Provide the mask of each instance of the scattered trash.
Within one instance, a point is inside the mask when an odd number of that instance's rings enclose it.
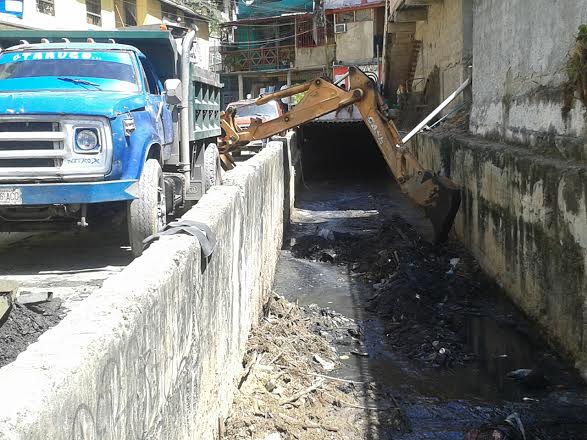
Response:
[[[335,238],[333,231],[332,231],[329,229],[325,228],[321,228],[318,233],[318,236],[326,240],[333,241]]]
[[[464,440],[527,440],[524,427],[518,413],[512,413],[504,421],[494,424],[488,424],[468,431],[464,436]]]
[[[50,301],[53,299],[53,292],[49,291],[45,289],[36,289],[28,288],[22,291],[19,288],[18,295],[16,301],[20,304],[32,304]]]
[[[254,328],[250,337],[243,362],[245,368],[240,380],[231,412],[224,425],[223,438],[234,440],[291,440],[295,439],[308,440],[363,440],[370,425],[369,417],[365,417],[365,410],[382,411],[389,414],[384,422],[395,430],[403,430],[405,425],[401,409],[373,382],[367,387],[354,385],[364,383],[337,377],[336,373],[325,374],[325,370],[334,372],[340,364],[336,361],[337,355],[331,340],[346,337],[353,344],[350,334],[359,335],[360,331],[356,322],[327,308],[322,308],[314,304],[304,307],[290,303],[277,295],[272,295],[264,309],[265,315],[259,326]],[[331,339],[320,336],[320,331],[326,331]],[[341,359],[350,357],[342,354]]]
[[[354,350],[353,349],[350,353],[357,356],[364,357],[368,357],[370,353],[358,351]]]
[[[450,268],[446,273],[450,275],[453,275],[456,268],[456,267],[460,261],[460,258],[451,258],[449,262]]]
[[[333,263],[334,262],[336,257],[336,253],[330,250],[329,250],[322,252],[322,253],[320,257],[320,261],[325,262]]]
[[[416,231],[401,218],[395,216],[384,219],[379,227],[369,234],[337,234],[334,242],[324,240],[332,230],[323,225],[313,230],[315,235],[299,235],[291,250],[294,257],[318,261],[334,262],[338,265],[348,265],[352,276],[371,286],[374,292],[368,296],[366,310],[378,315],[384,322],[388,343],[398,352],[412,359],[435,366],[462,365],[475,359],[462,340],[463,308],[455,306],[455,299],[467,300],[487,288],[488,282],[476,261],[458,244],[451,243],[440,248],[421,240]],[[446,276],[447,262],[455,274],[458,266],[458,276]],[[440,348],[448,349],[449,353],[437,353]],[[442,341],[442,345],[431,345],[431,341]]]
[[[533,388],[538,389],[547,387],[551,382],[546,378],[542,372],[531,369],[516,369],[518,370],[511,371],[507,373],[507,377],[515,380],[522,385],[528,388]]]
[[[318,354],[314,354],[313,359],[321,365],[324,370],[329,371],[333,370],[335,367],[335,363],[324,359],[320,356]]]

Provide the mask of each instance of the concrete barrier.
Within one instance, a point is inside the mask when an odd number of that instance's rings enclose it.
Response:
[[[12,363],[0,370],[0,439],[54,440],[211,439],[216,437],[220,419],[225,417],[230,406],[249,331],[258,318],[264,295],[271,286],[282,237],[284,204],[284,145],[280,142],[271,142],[260,154],[226,174],[225,185],[213,188],[184,218],[205,222],[216,233],[218,244],[212,256],[202,260],[198,241],[187,236],[162,237],[120,274],[106,281],[101,289],[88,298],[58,325],[44,334]]]
[[[542,156],[524,148],[501,144],[466,135],[420,134],[412,142],[411,147],[424,166],[450,176],[462,189],[463,200],[455,224],[455,233],[473,253],[482,266],[526,313],[540,324],[562,352],[575,361],[577,367],[587,378],[587,169],[585,165]]]

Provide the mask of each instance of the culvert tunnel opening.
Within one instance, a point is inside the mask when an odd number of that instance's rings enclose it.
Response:
[[[301,130],[302,148],[302,163],[304,178],[308,181],[341,180],[379,180],[387,178],[393,180],[382,155],[374,139],[366,126],[361,122],[359,123],[316,123],[303,126]]]

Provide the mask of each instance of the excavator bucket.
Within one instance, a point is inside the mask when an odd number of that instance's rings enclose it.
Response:
[[[461,199],[460,190],[456,184],[446,177],[435,175],[427,171],[417,173],[405,182],[402,186],[402,190],[414,201],[419,205],[424,207],[426,215],[430,221],[432,226],[434,235],[433,240],[436,243],[444,242],[447,238],[459,208]]]

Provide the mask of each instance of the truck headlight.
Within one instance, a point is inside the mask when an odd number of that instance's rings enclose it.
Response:
[[[96,129],[90,128],[84,128],[82,129],[77,129],[75,139],[75,151],[79,153],[96,153],[100,150],[100,146],[98,133]]]

